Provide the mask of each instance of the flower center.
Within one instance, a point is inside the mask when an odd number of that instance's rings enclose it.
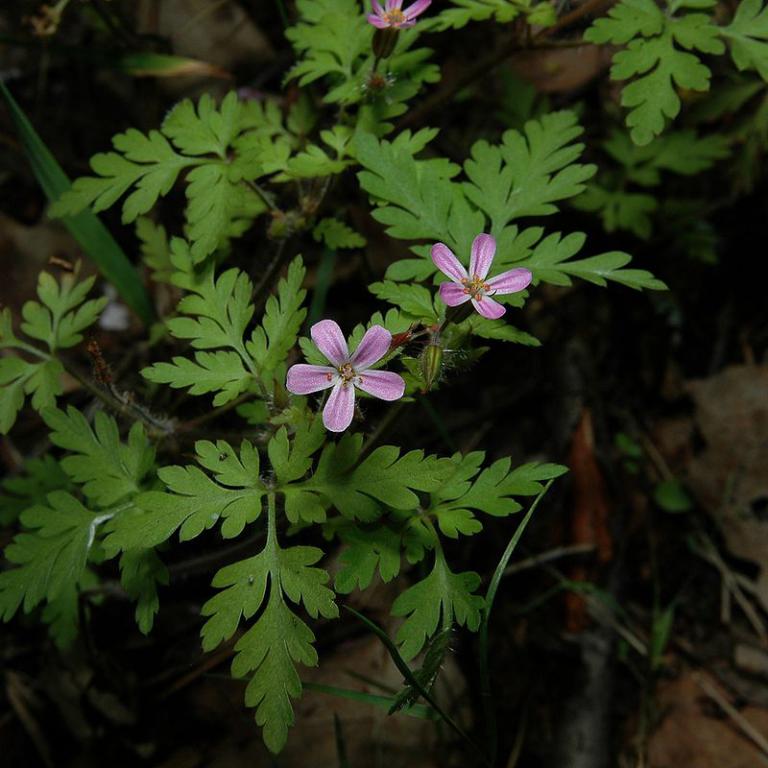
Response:
[[[406,17],[402,10],[398,9],[392,9],[384,13],[384,18],[390,26],[399,26],[407,21]]]
[[[461,281],[464,286],[464,292],[469,295],[472,299],[481,300],[485,294],[491,291],[491,288],[489,284],[483,281],[476,273],[472,278],[465,278]]]
[[[342,382],[345,386],[354,381],[355,378],[358,378],[358,375],[351,364],[348,362],[341,365],[338,369]]]

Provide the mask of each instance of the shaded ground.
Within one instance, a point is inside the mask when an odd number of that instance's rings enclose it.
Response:
[[[620,288],[545,289],[527,306],[524,326],[543,341],[542,348],[498,348],[430,398],[431,410],[414,406],[387,434],[404,445],[443,452],[484,448],[490,456],[561,461],[573,469],[540,509],[501,588],[491,630],[492,669],[501,738],[500,766],[753,768],[768,761],[768,617],[768,366],[768,304],[754,268],[766,213],[765,187],[760,185],[750,196],[716,214],[718,264],[691,260],[665,239],[647,242],[601,234],[592,218],[573,212],[563,217],[562,228],[586,230],[595,248],[626,249],[671,286],[670,294],[642,295]],[[212,534],[168,557],[172,576],[153,635],[140,636],[127,605],[109,594],[86,618],[86,631],[71,653],[61,656],[36,624],[22,620],[1,628],[0,750],[11,766],[156,766],[182,768],[272,765],[242,698],[242,686],[227,677],[229,647],[204,657],[199,650],[199,610],[214,568],[231,557]],[[57,44],[87,43],[89,27],[72,22],[39,61],[40,49],[0,44],[12,87],[54,152],[74,176],[90,154],[127,126],[151,127],[178,95],[228,87],[212,81],[143,82],[99,68]],[[280,766],[336,766],[338,732],[352,766],[471,766],[473,758],[445,732],[427,722],[391,717],[359,704],[308,691]],[[153,34],[181,37],[176,47],[234,72],[236,84],[277,91],[287,55],[278,20],[262,3],[222,3],[202,30],[192,3],[178,1],[167,17],[138,16]],[[61,229],[43,219],[44,205],[4,115],[0,117],[0,303],[18,309],[32,293],[37,271],[53,256],[78,254]],[[359,676],[396,688],[401,681],[380,644],[350,618],[318,628],[321,671],[305,679],[376,691]],[[328,303],[340,321],[357,322],[374,310],[365,300],[368,276],[401,255],[361,210],[356,214],[370,241],[370,262],[339,265]],[[471,728],[484,718],[473,654],[474,638],[461,634],[438,688],[448,707]],[[511,531],[501,523],[451,549],[451,562],[489,576]],[[430,116],[429,125],[446,124],[440,149],[457,156],[485,118],[448,107]],[[4,470],[12,469],[17,457],[40,451],[39,423],[31,415],[1,447]],[[129,331],[122,337],[104,334],[105,353],[115,361],[125,354],[124,386],[139,381]],[[601,62],[586,62],[582,80],[565,84],[554,104],[599,98],[588,84]],[[247,265],[261,249],[261,224],[238,244],[234,262]],[[385,623],[392,586],[365,595],[365,610]],[[3,34],[21,35],[17,22],[29,4],[11,2]],[[136,246],[112,213],[105,217],[130,252]],[[318,249],[310,240],[292,246],[316,265]]]

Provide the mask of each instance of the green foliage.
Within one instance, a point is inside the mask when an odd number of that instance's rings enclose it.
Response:
[[[446,628],[455,623],[466,626],[472,631],[476,631],[480,623],[480,614],[484,599],[474,593],[481,581],[479,575],[473,572],[454,573],[449,568],[442,553],[437,551],[433,569],[427,577],[409,588],[395,599],[392,609],[393,615],[406,617],[396,636],[402,656],[406,661],[415,657],[422,649],[427,641],[437,630],[439,626]]]
[[[546,26],[553,24],[557,16],[552,5],[545,2],[535,3],[531,0],[452,0],[451,6],[442,10],[437,16],[418,22],[438,31],[462,28],[471,22],[493,20],[499,23],[508,23],[525,14],[527,24]]]
[[[526,123],[523,131],[508,130],[497,146],[482,140],[474,144],[464,167],[466,182],[455,181],[459,168],[440,159],[417,160],[401,136],[391,142],[363,134],[357,138],[356,155],[364,169],[357,174],[361,185],[379,204],[372,216],[387,226],[389,236],[411,240],[443,241],[467,264],[472,240],[480,231],[490,231],[497,239],[498,248],[494,270],[522,266],[532,269],[535,280],[562,285],[569,284],[571,275],[603,286],[608,279],[636,288],[662,289],[664,285],[645,270],[624,269],[631,259],[630,255],[616,252],[570,261],[582,248],[586,237],[579,232],[563,237],[558,233],[545,237],[543,227],[520,228],[512,222],[522,218],[555,214],[561,201],[580,195],[597,167],[577,162],[584,145],[573,141],[583,132],[572,112],[554,112]],[[409,281],[429,278],[437,272],[424,246],[412,247],[420,258],[400,260],[387,271],[388,282],[374,284],[371,289],[378,297],[391,301],[412,317],[425,320],[434,316],[426,292],[418,285],[397,286],[393,281]],[[515,295],[510,302],[519,302],[520,297]]]
[[[768,79],[768,11],[761,0],[748,0],[740,3],[730,24],[718,27],[709,13],[700,13],[716,6],[715,0],[666,0],[666,13],[652,0],[623,0],[610,10],[607,17],[597,19],[585,34],[585,40],[598,44],[609,43],[626,47],[614,55],[611,76],[614,80],[632,80],[622,91],[622,105],[630,109],[626,119],[633,141],[641,146],[647,144],[664,130],[667,120],[673,120],[680,113],[681,103],[677,90],[709,91],[712,70],[701,60],[701,55],[720,55],[726,51],[724,40],[729,43],[732,56],[739,70],[756,70],[763,79]]]
[[[271,751],[279,752],[285,744],[288,728],[293,722],[291,699],[301,695],[302,686],[294,665],[316,666],[317,654],[312,644],[315,638],[311,630],[289,607],[286,600],[302,605],[311,617],[337,618],[338,614],[332,590],[325,586],[329,577],[325,571],[314,566],[322,556],[322,551],[313,547],[282,548],[277,540],[274,498],[270,497],[268,538],[264,549],[260,554],[221,569],[214,578],[213,586],[222,590],[202,607],[202,615],[210,617],[201,631],[204,649],[211,650],[234,634],[241,620],[248,620],[261,610],[259,617],[238,641],[231,671],[237,677],[252,675],[246,691],[246,704],[256,709],[256,722],[263,727],[264,741]]]
[[[307,293],[302,287],[306,271],[300,258],[296,258],[290,265],[286,276],[279,281],[276,296],[271,296],[267,301],[261,325],[255,329],[250,340],[246,346],[258,370],[259,376],[266,386],[273,379],[282,379],[284,375],[285,361],[291,349],[295,346],[301,326],[306,316],[306,310],[302,306]]]
[[[571,259],[583,246],[586,237],[581,233],[573,233],[564,237],[559,233],[553,233],[539,242],[528,257],[518,264],[532,270],[535,279],[558,285],[570,285],[573,276],[600,286],[605,286],[609,280],[637,289],[666,290],[666,285],[645,270],[624,268],[632,260],[628,254],[621,252],[610,252],[578,260]]]
[[[88,557],[95,539],[96,529],[112,517],[111,513],[101,514],[88,510],[75,497],[64,491],[52,491],[44,504],[31,507],[22,512],[21,521],[29,532],[19,534],[5,549],[5,559],[18,567],[0,573],[0,614],[4,621],[9,621],[21,606],[26,614],[43,601],[51,602],[82,579]]]
[[[126,444],[121,442],[117,424],[113,418],[100,411],[95,414],[93,427],[83,414],[70,405],[65,411],[52,408],[44,411],[43,416],[50,430],[50,439],[53,444],[69,452],[61,461],[61,467],[75,484],[79,484],[83,493],[89,502],[101,507],[112,506],[139,492],[148,474],[154,469],[155,451],[148,441],[143,426],[137,422],[131,427]]]
[[[47,352],[15,336],[10,308],[0,309],[0,349],[13,349],[25,356],[0,358],[0,434],[8,434],[28,396],[33,408],[39,411],[55,404],[56,398],[63,392],[61,379],[65,369],[55,355],[59,350],[76,346],[83,340],[82,332],[96,321],[108,299],[104,298],[87,300],[86,297],[93,285],[95,276],[78,282],[78,269],[71,273],[65,273],[58,282],[49,273],[41,272],[37,287],[38,301],[29,300],[22,308],[21,330],[29,339],[46,344]],[[34,361],[27,360],[27,356],[34,356]]]
[[[71,490],[71,483],[58,460],[47,454],[39,458],[26,460],[20,474],[4,478],[0,483],[0,525],[9,525],[16,520],[25,509],[44,503],[47,494],[55,490]]]
[[[332,504],[343,516],[364,521],[374,520],[381,515],[381,504],[394,509],[408,510],[418,507],[419,499],[414,491],[428,492],[437,488],[451,470],[450,460],[424,455],[424,451],[416,450],[401,455],[400,449],[394,446],[382,446],[360,461],[362,435],[346,435],[337,443],[327,443],[320,455],[313,476],[301,482],[299,487],[320,495],[327,505]]]
[[[747,70],[755,70],[763,80],[768,81],[768,6],[763,5],[763,0],[742,0],[737,6],[735,14],[730,24],[721,28],[721,33],[729,44],[732,58],[740,71]]]
[[[345,224],[337,219],[331,218],[324,218],[316,224],[313,230],[313,238],[318,242],[324,242],[326,246],[332,250],[362,248],[367,244],[365,238]]]
[[[112,555],[118,552],[154,547],[166,541],[178,530],[180,541],[186,541],[195,538],[221,521],[221,535],[226,538],[232,538],[241,534],[246,524],[251,523],[260,516],[265,488],[259,476],[259,451],[248,441],[244,439],[238,452],[225,442],[198,441],[195,445],[197,462],[212,475],[195,466],[173,466],[161,468],[157,474],[169,491],[148,491],[135,497],[135,509],[117,518],[104,543],[106,551]]]
[[[662,186],[664,172],[681,176],[693,176],[713,166],[715,162],[727,156],[729,152],[727,137],[719,135],[701,137],[693,130],[675,131],[664,134],[647,145],[637,147],[627,134],[615,129],[602,146],[610,160],[595,182],[590,184],[584,194],[574,200],[575,207],[600,214],[605,231],[612,232],[618,229],[628,230],[642,238],[649,238],[653,229],[653,215],[660,209],[665,210],[664,204],[660,206],[656,195],[633,190],[632,185],[648,190]]]
[[[179,302],[178,311],[186,317],[175,317],[166,322],[173,337],[187,340],[197,351],[193,360],[179,356],[173,357],[171,362],[159,362],[142,371],[142,375],[150,381],[167,384],[174,388],[189,388],[190,394],[199,395],[215,392],[214,405],[222,405],[254,386],[257,373],[253,359],[246,349],[243,336],[254,312],[252,301],[253,286],[248,276],[236,269],[230,269],[215,279],[213,267],[208,267],[199,275],[178,272],[173,280],[190,292]]]
[[[114,151],[95,155],[90,162],[95,175],[78,179],[52,208],[53,215],[64,216],[74,215],[89,207],[96,212],[107,209],[127,194],[122,206],[122,221],[129,224],[153,208],[158,200],[173,189],[181,173],[185,172],[187,205],[186,216],[192,256],[198,262],[225,245],[230,237],[241,234],[266,207],[263,198],[247,184],[266,172],[262,159],[264,142],[269,140],[276,131],[264,109],[243,105],[231,91],[217,109],[210,95],[204,94],[195,105],[190,99],[182,101],[168,113],[159,130],[152,130],[147,135],[133,128],[112,138]],[[238,151],[248,144],[250,152]]]
[[[465,162],[465,171],[469,181],[463,186],[467,197],[475,206],[486,214],[491,224],[490,234],[501,238],[507,223],[522,217],[551,215],[558,211],[557,202],[573,197],[583,191],[585,182],[594,175],[596,167],[575,162],[585,148],[583,144],[574,142],[583,132],[573,112],[553,112],[526,123],[523,133],[513,130],[504,132],[500,145],[493,145],[481,140],[473,145],[470,158]]]
[[[255,310],[252,300],[253,286],[247,274],[233,268],[216,277],[211,266],[199,274],[182,270],[174,274],[173,281],[190,292],[178,304],[178,311],[185,316],[167,320],[167,327],[175,338],[188,340],[192,347],[198,350],[191,359],[175,355],[170,362],[159,362],[143,370],[142,375],[150,381],[167,384],[174,388],[188,388],[190,394],[199,395],[215,392],[214,405],[223,405],[245,392],[262,392],[284,373],[285,358],[295,343],[307,310],[301,307],[307,292],[301,287],[305,274],[301,259],[297,258],[290,264],[286,277],[279,282],[276,295],[268,298],[261,326],[256,327],[247,342],[245,335]],[[184,252],[180,241],[173,241],[178,253]],[[175,263],[180,264],[181,254]]]
[[[418,27],[399,33],[395,51],[387,60],[387,75],[374,74],[371,46],[374,29],[367,21],[358,0],[297,0],[298,23],[285,31],[300,60],[289,72],[288,79],[296,79],[303,86],[324,78],[330,86],[323,98],[325,102],[347,105],[360,104],[360,121],[367,129],[380,133],[390,130],[393,125],[387,121],[404,113],[407,101],[417,94],[423,84],[436,82],[440,77],[438,66],[427,62],[432,50],[414,47],[419,35]]]
[[[536,495],[542,488],[541,482],[561,475],[566,471],[565,467],[553,464],[526,464],[512,470],[510,458],[500,459],[484,470],[479,470],[486,454],[482,452],[473,452],[463,457],[459,454],[454,455],[455,473],[431,497],[429,512],[435,519],[443,536],[457,539],[459,535],[472,535],[482,530],[482,525],[473,514],[477,511],[496,517],[505,517],[520,510],[522,506],[511,497]]]
[[[133,549],[122,553],[120,560],[120,570],[121,584],[131,599],[136,601],[135,619],[140,630],[145,635],[149,633],[153,626],[155,616],[159,610],[158,585],[167,585],[169,581],[169,574],[167,569],[153,549]]]

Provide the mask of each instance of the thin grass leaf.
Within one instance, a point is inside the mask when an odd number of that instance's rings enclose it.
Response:
[[[75,216],[62,217],[62,221],[83,250],[113,285],[129,307],[135,311],[145,324],[150,324],[154,317],[154,311],[148,295],[137,273],[125,254],[101,221],[88,210]],[[71,187],[70,181],[50,151],[40,137],[3,82],[0,79],[0,92],[5,99],[22,144],[35,176],[48,199],[52,202]]]
[[[458,735],[475,749],[482,756],[483,751],[455,722],[438,704],[430,692],[426,690],[422,684],[415,676],[409,666],[400,654],[396,646],[384,630],[375,623],[351,607],[344,606],[380,639],[389,653],[395,665],[409,685],[416,690],[423,699],[428,702],[443,721]]]
[[[233,76],[227,70],[205,61],[173,55],[150,52],[125,53],[117,59],[116,66],[119,70],[131,75],[139,77],[159,77],[163,78],[185,76],[200,76],[224,79],[229,79]]]
[[[303,687],[307,690],[311,690],[375,706],[388,712],[395,702],[395,697],[379,695],[333,686],[315,683],[303,682]],[[401,714],[420,719],[435,720],[439,719],[437,712],[431,707],[420,704],[416,704],[397,710]]]
[[[486,727],[488,735],[487,740],[489,747],[489,764],[495,765],[498,745],[498,737],[495,712],[491,691],[489,666],[488,639],[488,626],[493,603],[506,567],[537,507],[553,483],[555,478],[551,478],[535,499],[510,540],[495,570],[486,594],[479,634],[479,661],[481,681],[481,693],[484,704]]]

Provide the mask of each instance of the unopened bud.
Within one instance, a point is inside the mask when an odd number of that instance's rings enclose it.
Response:
[[[424,348],[421,359],[421,366],[422,374],[425,384],[424,392],[430,390],[434,382],[440,378],[442,368],[443,348],[437,343],[432,342]]]
[[[377,29],[374,34],[372,44],[372,49],[376,60],[388,58],[392,53],[396,45],[399,29],[392,27]]]

